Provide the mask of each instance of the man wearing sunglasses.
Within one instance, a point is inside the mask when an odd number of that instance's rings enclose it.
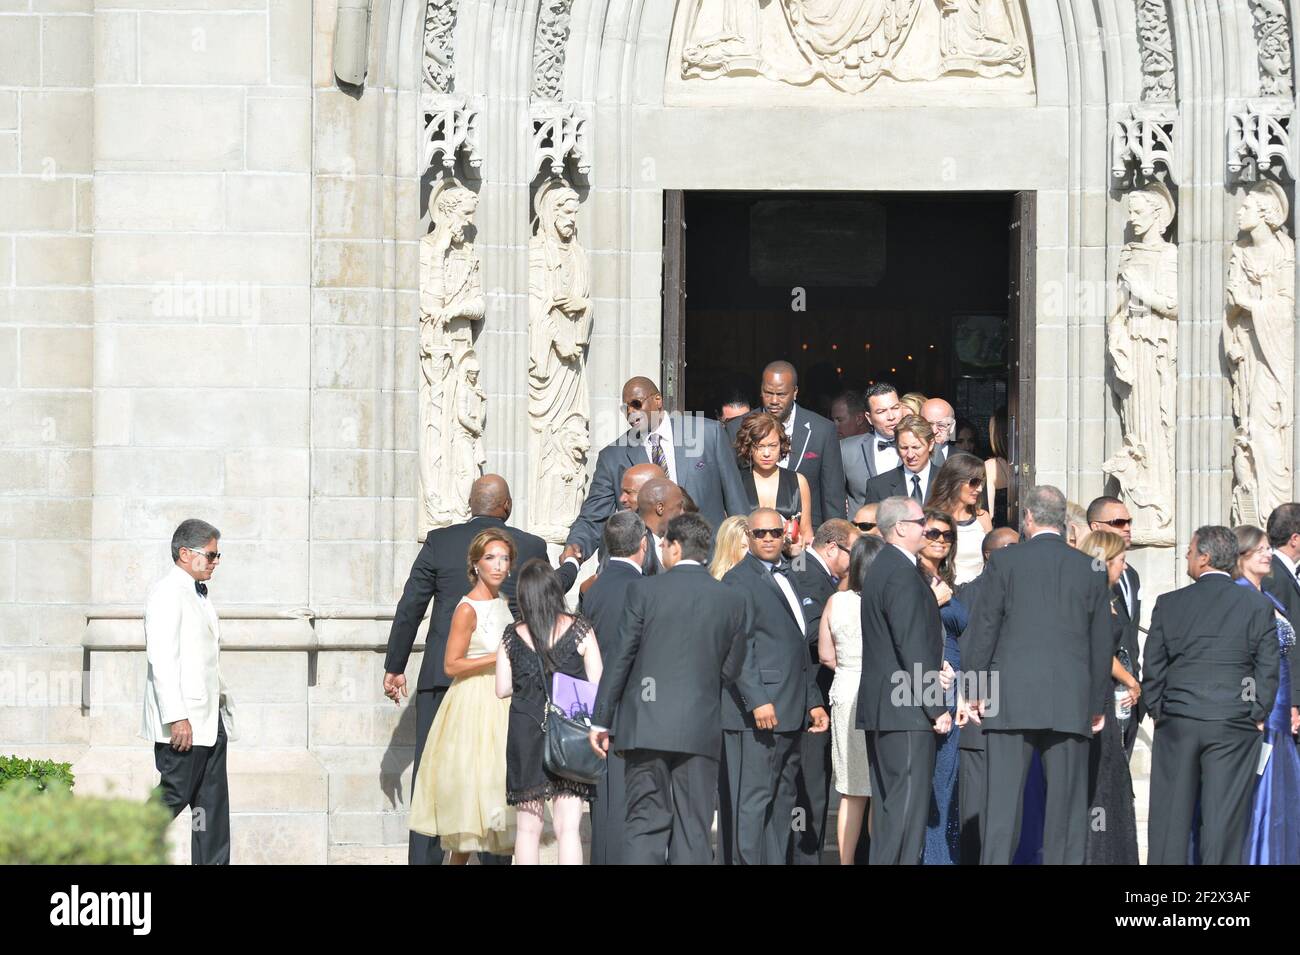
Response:
[[[817,670],[809,654],[801,596],[782,557],[785,523],[777,511],[758,507],[748,517],[749,552],[722,580],[744,594],[746,605],[745,626],[747,650],[739,678],[722,691],[723,762],[720,781],[719,841],[725,864],[786,864],[792,838],[791,822],[797,803],[797,779],[800,763],[800,739],[811,719],[810,733],[826,733],[830,721],[816,680]]]
[[[156,767],[161,775],[159,789],[174,818],[188,805],[195,817],[191,840],[191,864],[228,864],[231,858],[226,752],[227,739],[235,739],[232,702],[219,668],[219,619],[209,599],[207,584],[221,561],[219,549],[220,532],[209,523],[190,518],[179,525],[171,538],[172,567],[149,591],[143,616],[148,664],[141,735],[153,741]]]
[[[911,498],[895,496],[880,502],[877,514],[879,534],[890,545],[880,551],[861,590],[862,678],[858,707],[858,724],[867,734],[874,821],[870,847],[870,865],[919,865],[924,849],[938,737],[951,732],[952,718],[936,688],[943,663],[943,632],[939,609],[929,586],[917,571],[916,560],[924,545],[924,517],[921,505]]]
[[[630,429],[599,452],[588,492],[576,521],[571,527],[561,559],[562,563],[572,557],[584,562],[598,547],[604,522],[618,509],[618,494],[625,471],[638,464],[655,464],[670,480],[687,492],[704,518],[715,528],[729,515],[747,513],[749,505],[730,440],[720,424],[706,416],[664,412],[662,395],[654,382],[644,377],[633,377],[623,386],[621,408]]]
[[[1138,573],[1131,563],[1127,563],[1123,573],[1112,589],[1117,599],[1117,609],[1123,628],[1121,642],[1132,665],[1134,678],[1141,681],[1139,628],[1141,615],[1140,580]],[[1127,548],[1131,548],[1132,532],[1132,518],[1126,505],[1118,498],[1111,496],[1101,496],[1091,501],[1086,514],[1090,531],[1105,530],[1122,535]],[[1139,697],[1133,717],[1124,726],[1123,742],[1126,754],[1131,758],[1139,725],[1146,712],[1146,706]]]
[[[851,522],[861,534],[871,534],[878,537],[880,536],[876,519],[878,503],[863,504],[854,514]]]

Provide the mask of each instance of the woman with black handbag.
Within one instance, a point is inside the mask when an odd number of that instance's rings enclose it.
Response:
[[[595,794],[593,767],[586,764],[593,755],[581,719],[562,712],[552,703],[554,677],[558,674],[597,684],[603,667],[591,622],[567,612],[562,584],[556,572],[544,560],[534,559],[523,566],[518,577],[517,596],[522,622],[508,626],[497,654],[496,687],[498,697],[511,697],[506,753],[506,803],[518,807],[515,864],[537,864],[544,821],[544,802],[549,799],[559,852],[559,864],[582,864],[583,856],[579,829],[585,801],[590,801]],[[575,739],[585,747],[567,744]]]

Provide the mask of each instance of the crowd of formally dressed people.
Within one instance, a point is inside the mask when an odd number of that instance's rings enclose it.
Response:
[[[432,531],[416,559],[393,620],[383,690],[396,703],[409,694],[405,672],[422,620],[433,603],[415,694],[417,737],[410,817],[410,862],[537,863],[549,808],[560,863],[582,863],[581,818],[589,805],[592,863],[813,864],[834,844],[841,864],[1138,863],[1137,817],[1129,763],[1142,717],[1154,719],[1148,862],[1300,863],[1300,699],[1286,664],[1300,610],[1300,503],[1275,509],[1265,527],[1199,527],[1185,555],[1191,584],[1157,599],[1144,647],[1139,638],[1142,582],[1127,560],[1133,520],[1122,500],[1104,495],[1080,508],[1049,485],[1024,490],[1018,514],[1008,514],[1005,416],[993,415],[985,438],[942,398],[903,394],[886,382],[835,399],[828,419],[799,405],[796,369],[777,361],[762,371],[757,408],[738,393],[712,418],[667,413],[654,382],[634,377],[621,392],[628,431],[598,453],[588,493],[555,566],[540,538],[508,525],[513,503],[504,478],[487,474],[472,485],[469,522]],[[555,751],[559,699],[580,716],[601,769],[592,779],[565,772]],[[832,786],[839,797],[836,832],[827,832]]]

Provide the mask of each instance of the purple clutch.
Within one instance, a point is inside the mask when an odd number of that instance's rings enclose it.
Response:
[[[588,681],[557,672],[553,674],[552,687],[552,703],[571,719],[589,718],[594,709],[594,705],[597,692],[597,685]]]

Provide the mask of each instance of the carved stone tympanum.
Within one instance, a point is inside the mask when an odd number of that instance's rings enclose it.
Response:
[[[1169,546],[1174,543],[1175,428],[1178,248],[1163,235],[1176,215],[1172,195],[1162,183],[1157,182],[1129,193],[1126,202],[1133,239],[1121,249],[1117,279],[1117,305],[1108,322],[1107,344],[1119,406],[1122,446],[1102,467],[1119,482],[1120,493],[1134,519],[1132,538],[1134,544]]]
[[[563,543],[585,495],[590,416],[585,360],[593,326],[588,256],[577,238],[578,195],[563,179],[550,179],[539,188],[535,202],[536,225],[529,249],[529,328],[528,409],[530,424],[529,473],[531,526],[534,532],[548,541]]]
[[[477,468],[470,481],[482,471],[483,392],[478,380],[478,361],[471,351],[485,312],[478,252],[466,236],[477,205],[477,194],[451,180],[442,180],[429,198],[433,230],[420,241],[419,421],[420,425],[419,462],[422,534],[433,528],[469,519],[467,473]]]
[[[757,74],[789,84],[805,85],[820,77],[837,89],[855,93],[867,89],[884,75],[902,81],[931,80],[952,72],[985,77],[1025,73],[1028,48],[1009,0],[697,0],[688,14],[688,29],[682,49],[681,76],[709,78],[732,74]]]
[[[1236,424],[1233,454],[1234,481],[1231,517],[1233,524],[1249,523],[1262,526],[1274,507],[1291,499],[1295,310],[1295,245],[1285,228],[1289,204],[1282,186],[1271,180],[1262,180],[1247,192],[1236,215],[1241,235],[1231,252],[1227,281],[1228,310],[1223,343],[1231,374],[1233,412]]]

